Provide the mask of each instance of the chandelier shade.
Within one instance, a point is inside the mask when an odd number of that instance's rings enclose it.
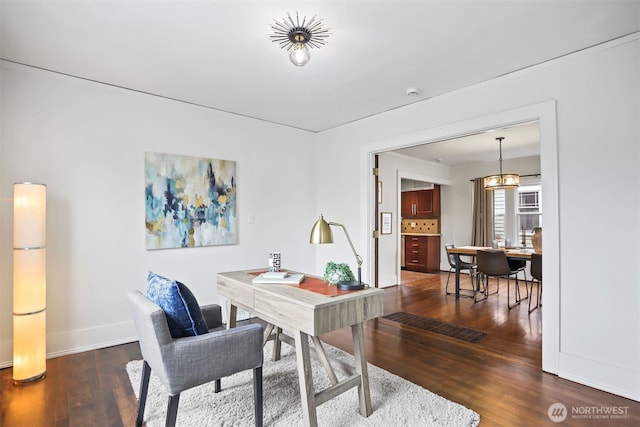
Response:
[[[515,174],[503,174],[499,175],[494,175],[488,176],[484,178],[484,185],[485,189],[489,190],[496,189],[511,189],[519,187],[519,175]]]

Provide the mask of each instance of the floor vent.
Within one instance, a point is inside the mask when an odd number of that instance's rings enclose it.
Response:
[[[425,330],[468,342],[472,343],[476,343],[488,335],[486,332],[467,327],[454,324],[431,318],[416,315],[404,312],[396,312],[391,314],[383,316],[383,318],[406,325]]]

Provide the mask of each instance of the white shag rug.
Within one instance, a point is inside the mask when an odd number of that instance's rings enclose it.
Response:
[[[368,363],[373,414],[366,418],[359,414],[357,388],[351,389],[316,408],[319,427],[354,426],[408,427],[443,426],[477,426],[481,420],[479,414],[463,406],[448,400],[389,372]],[[254,426],[253,378],[251,370],[222,379],[222,392],[217,394],[213,392],[213,382],[181,392],[176,425],[181,427],[202,426]],[[296,359],[294,349],[287,345],[282,345],[282,359],[276,362],[271,360],[272,343],[268,342],[264,350],[263,380],[264,406],[264,425],[289,427],[303,425]],[[160,427],[165,425],[168,395],[152,370],[144,419],[148,427]],[[138,397],[142,365],[142,360],[128,362],[126,369],[136,397]],[[312,357],[314,385],[317,392],[330,385],[326,373],[318,360]],[[324,347],[329,357],[353,366],[353,356],[325,343]],[[332,363],[340,381],[349,375],[338,364]]]

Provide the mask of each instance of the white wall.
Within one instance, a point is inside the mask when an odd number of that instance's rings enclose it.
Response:
[[[305,271],[314,269],[314,248],[308,242],[308,233],[316,218],[314,180],[308,168],[313,161],[313,134],[242,117],[2,62],[1,75],[0,205],[0,365],[7,366],[12,360],[12,183],[20,181],[42,182],[48,186],[48,249],[47,298],[48,352],[50,356],[123,342],[135,338],[125,292],[135,288],[144,289],[148,269],[180,279],[192,288],[200,303],[221,302],[216,293],[216,272],[231,270],[266,267],[268,251],[281,250],[284,267]],[[239,245],[150,251],[145,250],[144,151],[237,160],[237,174]],[[256,216],[253,224],[248,223],[249,214]]]
[[[421,179],[427,182],[450,183],[450,169],[445,166],[392,153],[380,153],[379,161],[380,178],[383,182],[383,202],[380,206],[380,211],[392,212],[393,220],[393,233],[389,235],[381,235],[379,241],[379,287],[391,286],[400,282],[398,277],[400,256],[401,241],[400,237],[401,219],[399,208],[400,204],[400,178],[405,177],[412,177],[412,179]],[[448,190],[446,186],[441,186],[441,199],[447,200]],[[446,208],[442,213],[443,217],[448,215]]]
[[[330,162],[341,174],[319,174],[317,204],[349,224],[354,233],[354,243],[360,247],[370,247],[370,219],[369,153],[424,142],[414,136],[435,129],[457,129],[456,124],[555,100],[555,116],[546,118],[541,129],[543,187],[545,179],[551,180],[552,196],[557,197],[558,230],[553,230],[557,250],[544,252],[554,258],[545,263],[545,319],[553,319],[553,323],[543,320],[543,360],[551,360],[555,372],[564,377],[640,401],[640,289],[638,276],[623,268],[613,268],[622,259],[640,261],[640,248],[637,243],[640,232],[640,165],[639,142],[640,44],[638,34],[611,43],[443,96],[411,105],[324,132],[318,136],[318,163]],[[317,251],[317,267],[326,262],[329,254]],[[612,187],[608,177],[618,176],[623,184]],[[343,200],[336,201],[333,188],[342,188]],[[556,135],[549,126],[557,128],[557,150],[550,154]],[[557,173],[552,166],[550,158],[557,159]],[[594,229],[607,231],[592,234]]]

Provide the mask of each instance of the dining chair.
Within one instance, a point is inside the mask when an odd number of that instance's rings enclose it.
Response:
[[[530,313],[542,305],[541,301],[542,291],[542,254],[538,253],[532,253],[531,258],[531,267],[530,265],[532,279],[531,280],[531,290],[529,294],[529,307],[528,311]],[[533,292],[534,280],[537,285],[536,302],[534,307],[532,309]]]
[[[507,278],[507,296],[508,308],[510,309],[520,304],[521,300],[520,295],[520,287],[518,279],[517,271],[512,271],[506,255],[503,250],[478,250],[476,254],[477,273],[476,278],[477,283],[474,298],[474,302],[482,301],[487,299],[489,295],[497,294],[499,292],[500,278]],[[510,305],[510,276],[514,276],[516,284],[515,293],[515,305]],[[496,290],[493,292],[489,292],[489,278],[496,277]],[[484,298],[477,299],[478,292],[484,294]]]
[[[475,263],[461,260],[456,254],[450,253],[450,249],[456,248],[453,244],[449,244],[444,246],[447,252],[447,257],[450,267],[447,279],[445,290],[446,295],[451,295],[456,293],[454,292],[449,292],[448,288],[450,277],[452,272],[455,272],[456,268],[456,264],[460,259],[459,266],[459,271],[468,270],[471,283],[471,288],[464,288],[460,287],[460,291],[470,291],[473,293],[469,295],[460,293],[460,297],[474,297],[475,293],[475,287],[474,278],[476,274],[476,269],[477,267]]]
[[[507,257],[507,260],[512,273],[516,275],[516,280],[518,278],[517,274],[522,272],[524,276],[525,284],[526,295],[524,299],[528,298],[528,287],[527,283],[528,283],[527,275],[526,270],[527,272],[527,261],[524,259],[516,259]]]
[[[169,395],[166,422],[166,427],[174,427],[176,420],[180,393],[193,387],[214,381],[214,394],[221,390],[221,378],[249,369],[253,369],[253,380],[255,415],[255,426],[263,426],[262,352],[263,328],[261,324],[249,324],[226,330],[222,322],[220,306],[214,304],[201,307],[202,314],[210,331],[199,335],[174,338],[171,333],[165,313],[162,309],[139,291],[135,290],[128,293],[130,304],[143,358],[143,370],[141,379],[136,427],[142,426],[151,370],[155,373]]]

